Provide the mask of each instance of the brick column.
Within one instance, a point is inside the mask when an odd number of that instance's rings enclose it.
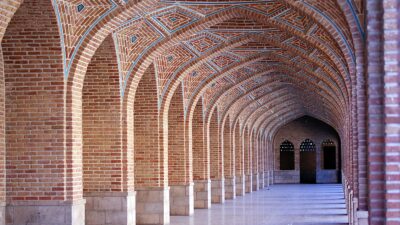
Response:
[[[229,118],[227,118],[224,125],[223,126],[222,135],[222,139],[224,155],[224,159],[225,191],[225,199],[235,199],[236,197],[236,191],[235,170],[235,154],[234,149],[232,145],[232,138],[230,126],[229,122]]]
[[[399,64],[400,50],[400,2],[395,0],[383,0],[384,16],[384,38],[385,42],[384,46],[385,84],[385,88],[384,92],[385,98],[385,138],[385,181],[386,215],[386,225],[394,225],[400,223],[400,205],[398,200],[400,199],[400,153],[399,149],[400,143],[400,131],[399,127],[400,123],[400,104],[399,100],[400,88],[400,68]]]
[[[264,156],[265,152],[263,148],[263,140],[261,136],[262,135],[258,133],[257,135],[257,139],[258,145],[257,143],[259,155],[258,162],[259,168],[259,185],[260,189],[263,189],[265,187],[264,172],[265,168],[263,167],[265,166],[264,163],[265,158]]]
[[[235,160],[235,168],[236,180],[235,178],[236,186],[236,195],[239,196],[243,196],[245,193],[245,186],[244,165],[243,143],[243,140],[240,134],[240,128],[239,123],[238,121],[234,127],[233,132],[234,136],[233,137],[234,142]]]
[[[138,85],[135,96],[134,105],[134,135],[131,133],[134,137],[135,159],[135,187],[137,200],[136,203],[136,219],[138,224],[168,224],[170,216],[170,203],[169,198],[167,153],[163,144],[164,133],[163,126],[164,122],[159,112],[158,104],[157,87],[155,77],[154,65],[150,65],[144,74]]]
[[[383,2],[371,0],[367,2],[367,57],[368,63],[367,67],[368,81],[368,146],[369,188],[369,212],[370,216],[369,221],[370,224],[384,224],[385,210],[385,201],[384,166],[384,150],[385,146],[384,137],[384,84],[383,35]]]
[[[221,130],[219,125],[217,108],[210,115],[208,127],[208,134],[207,132],[208,143],[207,143],[210,153],[210,169],[211,185],[211,189],[212,203],[222,203],[225,201],[224,178],[223,150],[221,149],[220,134]]]
[[[192,156],[190,153],[189,155],[187,138],[185,138],[186,132],[185,119],[183,103],[182,87],[178,86],[171,100],[168,115],[168,169],[170,193],[170,211],[171,215],[192,215],[194,212],[194,204],[192,170]]]
[[[192,118],[188,120],[192,125],[192,131],[193,165],[194,192],[194,208],[211,208],[211,191],[210,168],[210,158],[208,149],[206,143],[206,127],[204,121],[203,110],[202,105],[202,101],[198,101],[193,113]]]
[[[4,70],[6,91],[5,106],[6,142],[7,150],[6,154],[7,204],[7,224],[14,225],[25,224],[27,220],[33,225],[47,225],[51,224],[64,225],[83,225],[85,220],[85,202],[82,197],[82,164],[81,91],[77,86],[83,85],[77,81],[76,85],[68,82],[63,73],[62,49],[60,43],[60,35],[55,14],[51,2],[43,0],[26,0],[21,6],[13,17],[7,29],[2,44],[4,60]],[[0,203],[0,207],[4,208],[4,203]],[[0,199],[4,199],[5,195],[1,195]]]
[[[259,190],[260,188],[259,183],[259,179],[258,160],[259,154],[258,150],[256,133],[253,129],[251,132],[250,139],[250,148],[252,163],[252,190],[255,191]]]
[[[82,100],[83,114],[83,171],[84,197],[86,200],[86,219],[85,224],[90,225],[104,224],[117,225],[132,225],[136,224],[135,206],[136,202],[133,184],[134,174],[124,175],[124,169],[129,163],[133,164],[133,157],[126,157],[124,154],[121,140],[123,135],[121,117],[122,109],[121,105],[118,67],[114,44],[110,35],[97,50],[88,67],[85,77]],[[129,154],[133,155],[133,148]]]
[[[252,187],[253,180],[252,175],[252,168],[250,144],[250,135],[247,127],[245,127],[243,131],[243,146],[244,158],[244,164],[245,184],[245,192],[247,193],[251,193],[253,188]]]
[[[0,224],[5,224],[5,216],[6,196],[6,159],[5,132],[5,100],[4,71],[4,67],[2,47],[0,42],[0,88],[1,92],[0,97]]]

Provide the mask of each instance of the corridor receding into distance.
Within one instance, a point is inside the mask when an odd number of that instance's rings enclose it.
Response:
[[[270,189],[264,189],[236,199],[227,201],[224,205],[216,205],[209,209],[196,209],[193,217],[171,216],[171,225],[219,225],[223,224],[236,225],[329,225],[340,225],[349,224],[342,185],[336,184],[281,184],[272,186]]]
[[[400,0],[0,0],[0,225],[287,225],[292,224],[400,225]]]

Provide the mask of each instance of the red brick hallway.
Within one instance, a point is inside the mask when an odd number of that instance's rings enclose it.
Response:
[[[198,209],[213,209],[241,196],[269,188],[283,188],[290,184],[341,184],[344,191],[344,201],[348,224],[400,225],[400,103],[399,98],[400,2],[396,0],[223,0],[0,0],[0,136],[0,225],[106,225],[169,224],[171,216],[196,217]]]

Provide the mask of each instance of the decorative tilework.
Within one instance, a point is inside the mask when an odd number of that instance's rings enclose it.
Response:
[[[219,95],[225,90],[226,86],[234,84],[231,81],[225,77],[222,77],[208,86],[203,94],[203,105],[206,110],[210,109],[210,103],[212,102],[214,94],[215,95]]]
[[[114,39],[116,46],[119,62],[120,77],[121,89],[122,94],[123,94],[127,81],[137,63],[150,48],[163,39],[162,34],[151,25],[147,20],[140,18],[135,18],[128,22],[115,33],[114,34]]]
[[[230,66],[235,63],[239,62],[239,58],[236,56],[232,54],[226,54],[226,53],[217,56],[210,60],[211,64],[215,65],[219,70],[222,70]]]
[[[219,13],[222,11],[226,10],[232,6],[228,5],[215,5],[207,4],[205,5],[185,5],[185,8],[188,8],[201,14],[204,16],[208,16]]]
[[[81,4],[77,5],[77,10],[78,12],[82,12],[85,7],[85,5],[84,4]]]
[[[208,63],[204,63],[198,67],[194,70],[189,72],[185,77],[183,81],[184,89],[184,94],[183,92],[184,97],[185,109],[188,105],[188,104],[193,97],[193,95],[197,90],[198,92],[197,88],[205,81],[215,76],[216,72]]]
[[[63,48],[63,58],[64,76],[67,77],[73,61],[82,43],[92,29],[109,14],[117,8],[117,3],[113,0],[101,0],[95,1],[85,0],[79,1],[79,3],[63,0],[52,0],[55,11],[56,14],[61,36],[61,40]]]
[[[274,18],[276,20],[292,27],[304,33],[306,33],[311,26],[312,25],[312,21],[310,17],[308,16],[302,15],[294,10],[286,10],[284,13],[280,14]]]
[[[264,4],[253,4],[248,6],[252,8],[253,8],[259,11],[260,11],[268,16],[272,17],[277,15],[287,10],[287,6],[283,3],[277,0],[271,0],[273,1],[268,1]]]
[[[196,36],[192,39],[186,42],[185,42],[187,46],[199,55],[203,54],[212,50],[219,46],[222,42],[217,38],[212,35],[205,33],[201,33],[201,34]]]
[[[167,32],[171,34],[174,33],[179,30],[190,25],[199,20],[198,16],[190,12],[179,7],[173,7],[160,12],[152,16],[152,19],[163,29]]]
[[[187,63],[191,61],[194,57],[193,53],[188,50],[183,44],[179,44],[167,50],[163,56],[157,58],[155,62],[157,68],[158,82],[160,93],[164,93],[167,86],[173,77],[178,73],[179,73],[181,68]]]

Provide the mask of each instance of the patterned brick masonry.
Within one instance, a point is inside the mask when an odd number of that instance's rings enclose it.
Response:
[[[299,183],[306,175],[301,158],[311,154],[307,146],[312,142],[315,149],[315,182],[322,183],[342,181],[344,187],[350,224],[397,224],[400,218],[399,198],[398,109],[398,40],[399,2],[394,0],[375,1],[371,0],[302,1],[282,0],[240,1],[98,0],[3,0],[0,6],[0,142],[0,224],[64,225],[93,224],[168,224],[171,215],[193,215],[195,208],[210,208],[212,203],[219,204],[276,183]],[[294,170],[280,170],[280,146],[286,139],[293,144]],[[338,150],[335,155],[336,169],[324,169],[326,144]]]

